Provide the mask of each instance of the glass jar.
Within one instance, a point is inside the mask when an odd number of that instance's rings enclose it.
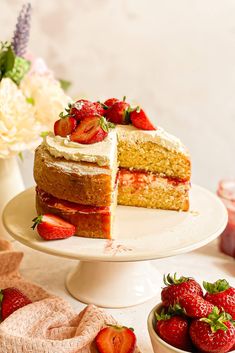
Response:
[[[220,241],[219,245],[222,252],[235,258],[235,179],[233,180],[224,180],[220,181],[217,192],[218,195],[226,206],[228,213],[228,223],[225,229],[221,235],[220,237]]]

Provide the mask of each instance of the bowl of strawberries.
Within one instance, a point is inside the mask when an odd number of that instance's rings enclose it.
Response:
[[[173,277],[169,274],[163,278],[165,286],[161,292],[161,302],[153,308],[148,317],[148,329],[152,344],[154,353],[159,353],[186,352],[197,353],[201,352],[208,353],[218,353],[235,352],[235,288],[231,287],[225,279],[220,279],[213,283],[203,281],[204,292],[202,287],[195,279],[182,276],[178,278],[175,273]]]

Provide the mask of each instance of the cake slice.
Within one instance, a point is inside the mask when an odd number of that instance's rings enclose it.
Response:
[[[116,198],[116,190],[113,194],[113,200],[110,206],[94,206],[84,205],[57,198],[49,194],[42,190],[37,187],[36,190],[36,207],[38,214],[45,214],[49,213],[59,216],[75,226],[76,227],[76,231],[75,235],[83,237],[100,238],[104,238],[111,239],[113,233],[112,230],[114,219],[115,210],[117,201]]]
[[[81,144],[76,142],[72,142],[69,137],[56,136],[51,132],[45,137],[43,143],[35,150],[34,173],[34,178],[37,184],[36,193],[36,206],[38,214],[52,213],[62,217],[76,226],[76,235],[87,237],[106,238],[110,238],[112,234],[112,227],[116,205],[117,183],[117,140],[115,131],[110,131],[103,141],[91,144]]]
[[[124,205],[187,211],[189,207],[189,198],[188,194],[190,186],[191,165],[188,151],[180,141],[180,140],[164,131],[161,127],[155,130],[149,131],[140,130],[131,125],[118,125],[117,129],[118,139],[119,180],[118,203]]]

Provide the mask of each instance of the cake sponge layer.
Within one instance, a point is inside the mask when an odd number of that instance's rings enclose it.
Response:
[[[116,175],[116,165],[112,165],[112,170],[106,167],[101,167],[93,163],[67,161],[63,158],[54,158],[42,144],[35,150],[34,173],[34,178],[39,188],[47,192],[57,198],[85,205],[104,206],[110,206],[112,202],[112,195],[115,187]]]
[[[119,173],[118,203],[122,205],[150,208],[188,211],[189,207],[189,189],[190,187],[189,182],[181,182],[161,177],[150,173],[146,173],[131,171],[122,168]]]
[[[156,173],[160,175],[178,178],[184,180],[189,180],[191,175],[191,166],[189,154],[187,149],[178,138],[168,133],[160,127],[155,130],[149,131],[139,130],[130,125],[126,126],[118,125],[117,129],[118,141],[118,158],[120,167],[129,168]]]

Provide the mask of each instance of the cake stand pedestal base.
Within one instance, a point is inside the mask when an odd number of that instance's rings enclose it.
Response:
[[[66,280],[66,286],[71,295],[77,299],[87,304],[91,303],[101,307],[115,308],[128,307],[142,303],[155,296],[161,288],[162,276],[149,261],[139,262],[94,262],[80,261],[77,267],[70,272]]]

